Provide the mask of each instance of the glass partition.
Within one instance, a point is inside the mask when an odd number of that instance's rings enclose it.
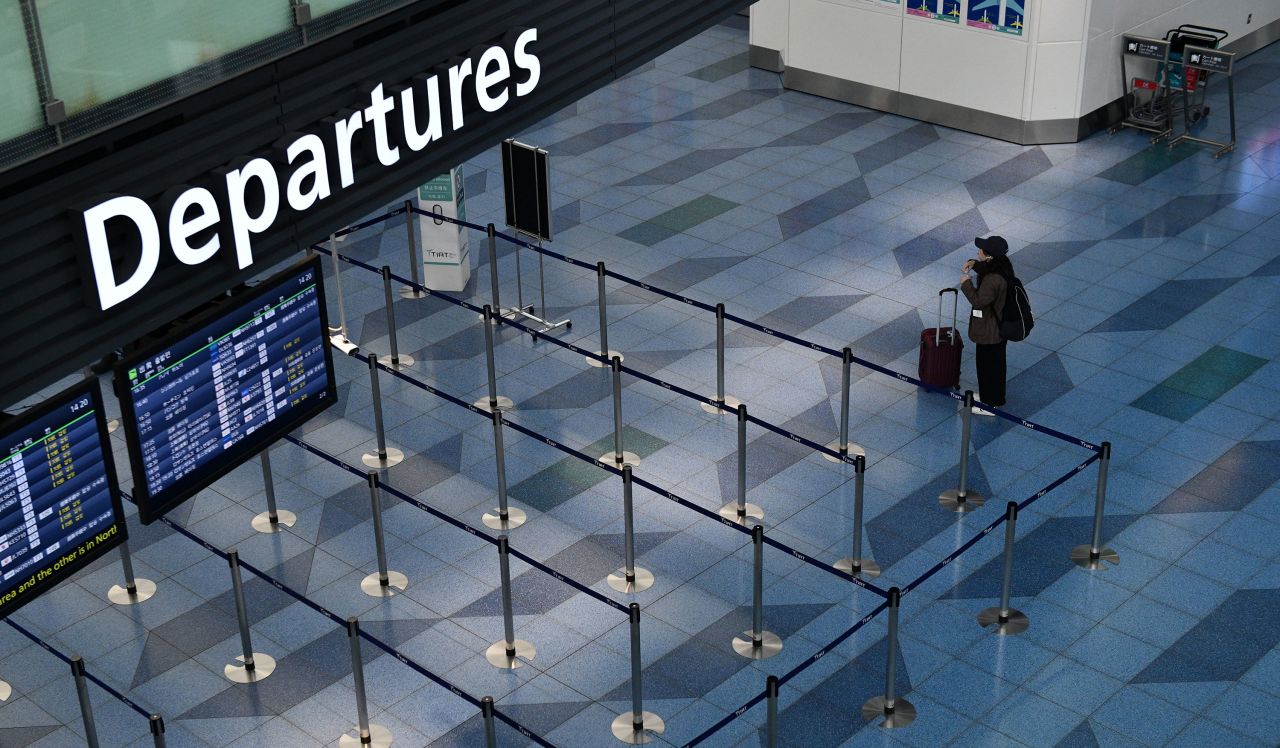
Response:
[[[289,4],[271,0],[124,0],[37,0],[36,4],[54,96],[64,102],[69,116],[210,62],[293,27]]]
[[[14,138],[43,126],[43,115],[19,3],[0,3],[0,100],[3,104],[3,112],[0,116],[0,142]]]

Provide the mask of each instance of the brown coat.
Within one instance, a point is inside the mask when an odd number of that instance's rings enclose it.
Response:
[[[1004,277],[995,272],[980,276],[979,285],[976,289],[971,281],[966,278],[961,285],[961,290],[974,308],[982,313],[981,318],[970,315],[968,336],[971,341],[978,344],[994,344],[1002,342],[996,314],[1003,311],[1007,293],[1007,283]]]

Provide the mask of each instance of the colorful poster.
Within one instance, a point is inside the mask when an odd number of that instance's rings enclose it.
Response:
[[[970,0],[967,15],[967,26],[1022,36],[1025,23],[1025,5],[1030,0]]]
[[[907,13],[912,15],[951,22],[958,24],[960,19],[960,0],[907,0]]]

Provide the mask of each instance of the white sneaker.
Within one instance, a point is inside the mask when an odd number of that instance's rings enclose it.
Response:
[[[995,413],[986,410],[978,406],[974,406],[970,409],[973,415],[985,416],[994,417]]]

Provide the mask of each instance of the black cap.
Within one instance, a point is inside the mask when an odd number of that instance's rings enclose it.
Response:
[[[1008,243],[1003,237],[996,235],[988,237],[976,237],[974,241],[975,246],[982,250],[987,254],[993,256],[1007,256],[1008,252]]]

